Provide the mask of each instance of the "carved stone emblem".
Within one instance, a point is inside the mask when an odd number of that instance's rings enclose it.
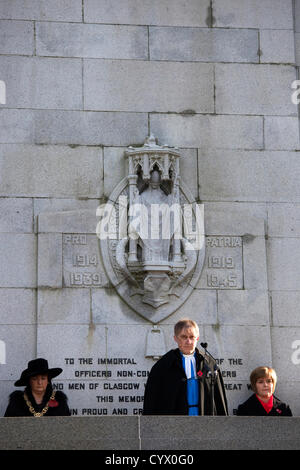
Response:
[[[111,194],[108,202],[99,214],[101,218],[97,228],[102,262],[109,280],[123,300],[139,314],[154,324],[166,318],[180,307],[190,295],[200,276],[204,261],[205,253],[203,207],[195,202],[193,197],[180,178],[180,150],[165,145],[161,146],[157,145],[154,136],[149,136],[143,146],[137,148],[129,147],[124,155],[128,162],[128,175],[119,184]]]

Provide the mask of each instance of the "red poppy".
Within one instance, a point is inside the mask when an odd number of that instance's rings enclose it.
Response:
[[[202,377],[203,373],[200,369],[197,373],[198,377]]]
[[[51,407],[57,407],[59,405],[57,401],[53,399],[51,400],[49,400],[48,406]]]

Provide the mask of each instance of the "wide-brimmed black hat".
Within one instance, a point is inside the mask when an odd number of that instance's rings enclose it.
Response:
[[[47,374],[49,379],[53,378],[57,376],[62,372],[62,368],[53,368],[49,369],[47,360],[42,358],[38,358],[28,362],[28,367],[21,374],[20,379],[15,382],[14,386],[24,386],[28,385],[28,381],[30,377],[41,374]]]

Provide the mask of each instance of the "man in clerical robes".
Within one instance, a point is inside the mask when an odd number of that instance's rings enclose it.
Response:
[[[183,319],[174,326],[174,339],[178,345],[177,349],[171,350],[158,360],[152,368],[147,381],[145,389],[143,415],[228,415],[228,409],[224,385],[221,373],[214,359],[208,355],[202,356],[196,347],[199,336],[199,327],[193,320]]]

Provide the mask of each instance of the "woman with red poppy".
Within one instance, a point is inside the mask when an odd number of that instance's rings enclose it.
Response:
[[[277,381],[277,376],[275,370],[265,366],[258,367],[251,372],[250,379],[251,387],[254,393],[249,399],[238,407],[237,415],[242,416],[292,416],[292,413],[288,405],[287,405],[274,396],[274,393]]]
[[[54,390],[51,383],[51,379],[57,376],[62,372],[62,368],[54,368],[50,369],[48,366],[48,361],[42,358],[39,358],[28,362],[28,368],[22,372],[20,379],[15,382],[15,386],[25,386],[25,391],[14,391],[9,398],[9,403],[4,416],[9,417],[34,416],[34,417],[51,416],[70,416],[70,411],[67,402],[67,397],[63,392]]]

